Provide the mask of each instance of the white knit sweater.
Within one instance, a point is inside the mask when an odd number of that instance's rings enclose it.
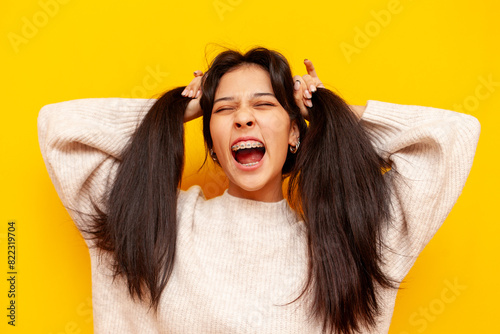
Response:
[[[237,198],[227,194],[206,201],[199,186],[180,193],[178,204],[178,240],[174,271],[161,297],[157,319],[146,305],[131,300],[124,279],[113,280],[108,256],[99,257],[97,251],[90,246],[95,333],[301,333],[321,333],[319,324],[308,320],[304,299],[286,306],[278,306],[296,298],[305,277],[307,257],[303,226],[285,201],[266,203]],[[399,280],[404,278],[420,253],[444,221],[460,194],[471,168],[480,129],[478,121],[470,116],[440,109],[369,101],[363,118],[373,138],[376,150],[398,170],[399,176],[390,171],[385,174],[392,188],[393,220],[384,233],[384,240],[392,250],[383,252],[386,264],[383,268],[388,275]],[[76,100],[49,105],[42,108],[38,120],[40,147],[50,176],[63,203],[78,226],[84,223],[75,211],[92,212],[89,198],[97,199],[109,187],[117,168],[121,152],[138,123],[155,100],[109,98]],[[397,290],[380,290],[382,313],[376,329],[363,333],[387,333],[390,326]]]

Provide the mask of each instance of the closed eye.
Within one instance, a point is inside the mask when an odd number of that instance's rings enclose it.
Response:
[[[276,106],[275,104],[271,103],[260,103],[255,106],[259,107],[264,106],[268,106],[272,107]]]
[[[225,108],[221,108],[214,111],[214,113],[218,113],[224,111],[230,110],[233,108],[229,108],[227,107]]]

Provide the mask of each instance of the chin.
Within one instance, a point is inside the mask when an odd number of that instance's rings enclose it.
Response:
[[[242,191],[249,192],[257,192],[264,189],[266,185],[265,183],[249,182],[241,182],[241,179],[240,182],[233,182],[233,185],[234,189],[238,189]]]
[[[230,193],[237,196],[257,200],[266,201],[270,201],[269,198],[274,198],[276,194],[282,194],[282,190],[281,175],[277,175],[279,176],[274,178],[270,177],[263,178],[259,175],[259,180],[251,176],[246,176],[234,178],[230,179]]]

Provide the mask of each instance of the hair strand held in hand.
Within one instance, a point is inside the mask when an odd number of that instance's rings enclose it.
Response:
[[[164,94],[151,108],[136,131],[124,152],[113,186],[105,202],[106,213],[94,206],[98,214],[94,220],[94,228],[91,232],[97,241],[96,246],[113,254],[115,267],[115,275],[122,275],[126,278],[130,294],[142,300],[149,300],[151,305],[156,309],[163,291],[173,270],[177,231],[176,222],[176,207],[178,187],[181,181],[184,159],[184,133],[183,116],[189,99],[180,96],[183,88],[176,88]]]
[[[324,329],[328,328],[343,333],[352,333],[358,331],[361,325],[368,327],[375,325],[375,319],[380,308],[377,298],[376,289],[377,285],[386,288],[393,287],[393,281],[381,271],[380,250],[383,246],[381,240],[381,229],[389,220],[389,189],[382,174],[382,168],[387,167],[385,162],[377,155],[364,129],[346,103],[339,96],[328,90],[319,87],[312,100],[314,106],[309,109],[310,124],[307,135],[303,139],[294,170],[290,179],[288,194],[289,200],[302,216],[308,227],[308,242],[310,259],[309,276],[306,286],[313,285],[312,315],[324,318]]]

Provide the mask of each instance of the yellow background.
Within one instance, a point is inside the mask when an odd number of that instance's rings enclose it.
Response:
[[[195,69],[206,70],[206,58],[210,59],[223,45],[245,50],[256,44],[279,50],[288,58],[296,74],[303,74],[303,58],[312,59],[323,81],[338,92],[351,104],[365,104],[367,99],[461,110],[478,118],[482,125],[482,133],[473,168],[463,193],[446,222],[418,259],[398,296],[390,333],[500,333],[498,276],[499,272],[498,211],[499,194],[498,157],[500,106],[499,2],[492,0],[461,1],[457,0],[281,1],[256,0],[162,1],[32,0],[4,0],[0,12],[1,88],[0,157],[1,193],[0,197],[1,279],[0,287],[1,331],[11,333],[92,333],[90,265],[86,247],[61,204],[46,172],[37,142],[36,121],[39,109],[45,104],[87,97],[150,97],[172,87],[188,84]],[[17,327],[7,326],[6,237],[8,220],[15,220],[17,225]],[[184,188],[200,179],[195,173],[203,159],[199,121],[188,124],[188,161]],[[209,169],[209,177],[217,177],[205,186],[209,196],[222,190],[223,181]],[[462,287],[453,293],[448,286],[456,283]]]

